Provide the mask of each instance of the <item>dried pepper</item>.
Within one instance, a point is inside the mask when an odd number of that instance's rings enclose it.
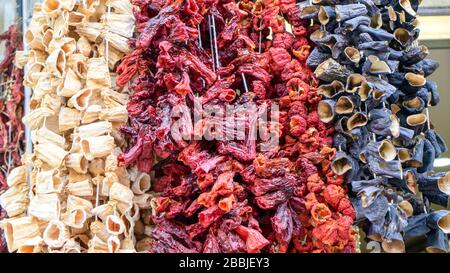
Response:
[[[355,213],[347,197],[343,178],[334,174],[330,167],[336,153],[332,145],[333,128],[320,121],[316,110],[321,97],[317,93],[318,81],[305,63],[313,45],[308,41],[308,35],[316,29],[309,27],[309,21],[299,19],[303,6],[293,1],[173,1],[136,0],[132,3],[139,7],[135,14],[140,35],[132,42],[133,52],[124,57],[118,69],[117,85],[124,86],[129,83],[132,94],[128,107],[131,123],[121,130],[130,139],[131,148],[117,159],[124,166],[136,165],[139,171],[151,173],[152,185],[149,194],[153,208],[143,219],[144,231],[137,237],[140,250],[160,253],[197,252],[231,253],[240,252],[355,252],[355,235],[352,226]],[[224,120],[218,119],[226,110],[225,106],[233,108],[233,118]],[[259,138],[252,138],[254,124],[261,124]],[[262,119],[267,112],[279,119]],[[188,116],[201,116],[191,124]],[[236,126],[248,133],[240,136]]]

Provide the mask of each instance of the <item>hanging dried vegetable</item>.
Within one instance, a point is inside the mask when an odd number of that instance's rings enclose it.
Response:
[[[6,179],[11,170],[21,164],[20,157],[24,148],[24,126],[21,121],[23,113],[23,87],[22,83],[23,79],[23,72],[20,67],[14,66],[15,52],[22,49],[22,41],[15,25],[11,25],[8,30],[0,35],[0,41],[4,41],[5,50],[3,59],[0,63],[0,88],[1,92],[0,105],[0,111],[2,115],[0,118],[0,164],[1,168],[0,175],[0,192],[5,191],[8,187]],[[2,231],[0,247],[0,252],[6,252],[6,243]],[[0,219],[7,217],[5,210],[0,209]]]
[[[122,132],[130,138],[130,150],[118,157],[123,166],[135,165],[139,171],[152,174],[151,190],[144,194],[151,202],[151,212],[143,214],[137,226],[142,226],[138,250],[161,253],[188,252],[354,252],[356,235],[352,227],[354,212],[347,197],[343,179],[332,172],[330,165],[336,152],[331,146],[333,129],[320,121],[317,112],[317,105],[321,98],[316,92],[317,81],[305,62],[312,48],[307,38],[310,31],[309,22],[299,19],[301,8],[295,1],[243,1],[226,3],[195,1],[132,1],[140,10],[135,14],[140,35],[133,43],[134,51],[126,56],[118,68],[117,84],[122,87],[131,82],[130,88],[133,93],[127,106],[131,126],[123,127]],[[249,117],[240,124],[248,133],[262,113],[279,105],[279,110],[273,111],[280,119],[265,122],[266,138],[251,139],[248,135],[240,139],[206,138],[227,133],[220,129],[209,130],[218,120],[193,106],[200,104],[203,110],[216,105],[218,114],[225,104],[231,105],[236,113]],[[180,134],[188,138],[175,137],[172,130],[181,117],[174,119],[172,115],[179,105],[187,106],[182,115],[205,114],[191,126],[184,122]],[[269,135],[277,137],[280,141],[274,145],[267,140]]]
[[[23,84],[33,89],[30,105],[30,111],[22,120],[30,128],[34,151],[22,157],[25,165],[13,169],[7,179],[8,190],[1,195],[1,204],[10,218],[1,221],[9,252],[62,252],[66,253],[93,252],[135,252],[134,221],[139,211],[131,185],[140,177],[117,165],[117,157],[126,144],[118,128],[128,120],[126,109],[128,97],[126,88],[118,88],[113,84],[116,75],[112,73],[123,55],[129,51],[128,41],[134,33],[134,18],[131,5],[128,0],[90,1],[74,1],[46,0],[41,4],[36,4],[29,27],[25,34],[27,44],[31,50],[17,52],[16,61],[19,66],[27,65],[28,71]],[[29,166],[32,173],[26,172]]]
[[[447,150],[445,143],[432,127],[428,111],[428,106],[434,106],[440,101],[436,83],[426,78],[437,69],[439,63],[426,58],[429,52],[426,46],[419,45],[417,41],[420,31],[416,12],[421,1],[411,0],[377,1],[332,1],[312,0],[315,5],[303,10],[302,18],[314,18],[322,27],[310,35],[316,46],[307,60],[308,65],[315,68],[315,74],[322,84],[318,92],[325,97],[319,104],[319,117],[324,122],[335,125],[334,145],[339,151],[331,166],[336,173],[345,177],[354,194],[353,203],[357,213],[357,221],[364,229],[368,240],[378,241],[385,252],[405,252],[404,238],[427,235],[428,239],[426,250],[432,252],[447,252],[450,214],[446,210],[431,211],[430,202],[448,208],[450,177],[449,173],[432,173],[434,159]]]

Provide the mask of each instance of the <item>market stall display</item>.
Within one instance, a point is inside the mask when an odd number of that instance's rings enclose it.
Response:
[[[344,175],[354,194],[354,206],[357,212],[356,220],[365,230],[367,239],[378,241],[386,252],[405,252],[404,237],[428,235],[428,251],[448,252],[449,212],[444,210],[432,211],[430,202],[447,208],[450,180],[450,173],[432,173],[434,159],[447,150],[446,144],[433,128],[427,109],[440,103],[436,83],[426,78],[438,68],[438,62],[426,58],[429,52],[426,46],[419,45],[417,41],[420,32],[417,12],[419,1],[400,0],[390,1],[327,1],[315,0],[315,5],[303,10],[303,18],[315,18],[322,26],[311,35],[311,39],[317,45],[306,63],[315,69],[315,74],[322,83],[317,92],[325,98],[319,105],[319,117],[324,122],[335,125],[334,145],[339,151],[331,166],[337,174]]]

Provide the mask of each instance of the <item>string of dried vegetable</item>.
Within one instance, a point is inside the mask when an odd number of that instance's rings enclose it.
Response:
[[[4,42],[5,51],[3,59],[0,63],[0,112],[2,113],[0,119],[0,164],[1,168],[0,175],[0,192],[5,191],[8,187],[6,179],[11,170],[21,164],[20,157],[24,147],[24,126],[21,121],[23,113],[22,102],[23,104],[23,71],[18,67],[14,65],[15,52],[22,49],[22,41],[15,25],[11,25],[4,33],[0,34],[0,41]],[[2,231],[0,247],[0,252],[6,252],[6,242]],[[0,215],[0,220],[7,217],[5,209],[1,208]]]
[[[13,169],[7,179],[8,190],[1,195],[1,203],[9,217],[1,222],[9,252],[135,252],[134,221],[139,212],[131,185],[142,177],[117,165],[117,156],[127,144],[119,132],[119,127],[128,121],[126,106],[128,99],[127,90],[114,85],[114,70],[123,55],[129,51],[128,41],[133,35],[135,23],[131,4],[126,0],[111,0],[75,1],[46,0],[34,6],[31,21],[25,35],[29,50],[18,52],[16,58],[18,66],[28,65],[28,70],[23,84],[33,89],[30,105],[30,113],[23,118],[23,122],[32,130],[33,153],[23,157],[24,165]]]
[[[311,54],[307,62],[309,66],[316,68],[315,73],[322,83],[318,90],[325,98],[319,105],[319,116],[324,123],[335,124],[334,144],[340,151],[331,165],[336,174],[345,175],[347,183],[352,190],[353,203],[357,214],[356,220],[366,233],[366,240],[379,242],[385,252],[405,252],[405,238],[427,236],[427,242],[423,248],[430,252],[447,252],[450,229],[450,212],[444,209],[432,210],[431,203],[447,208],[449,197],[450,173],[433,173],[433,161],[448,150],[445,142],[433,128],[428,113],[428,107],[437,105],[440,101],[436,83],[426,78],[438,68],[438,62],[426,58],[430,52],[427,47],[417,43],[420,31],[417,11],[421,1],[414,0],[352,1],[313,0],[313,5],[303,11],[302,17],[315,19],[322,27],[310,36],[317,46]]]
[[[132,2],[140,8],[136,14],[139,36],[134,43],[134,51],[125,57],[118,69],[118,85],[122,86],[131,81],[132,96],[128,108],[131,124],[121,130],[130,138],[130,150],[119,157],[119,161],[126,166],[135,164],[140,171],[152,174],[152,188],[147,194],[152,202],[152,212],[142,216],[141,250],[160,253],[191,252],[355,252],[355,234],[352,227],[354,212],[346,195],[342,177],[334,175],[329,166],[336,150],[331,147],[333,130],[320,121],[317,114],[317,104],[322,98],[316,94],[317,81],[305,64],[311,46],[307,38],[311,30],[308,21],[299,20],[301,8],[295,1],[231,1],[226,3],[215,1],[161,1],[141,0]],[[280,120],[266,121],[263,126],[268,134],[259,139],[220,139],[207,140],[208,132],[216,136],[226,133],[217,129],[217,119],[206,114],[205,108],[217,106],[218,113],[226,103],[232,105],[235,112],[251,118],[240,125],[249,132],[258,116],[277,105],[280,109],[274,111]],[[186,126],[179,132],[188,139],[175,138],[171,131],[176,122],[171,115],[178,105],[186,105],[184,117],[196,113],[205,114],[192,127]],[[271,146],[267,136],[276,136],[280,142]],[[196,102],[202,106],[201,111],[194,107]]]

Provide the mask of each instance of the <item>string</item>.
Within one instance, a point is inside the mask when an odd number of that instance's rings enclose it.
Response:
[[[199,35],[198,33],[199,36],[198,39],[200,49],[203,49],[202,40],[200,29],[200,24],[197,26],[198,30]]]
[[[243,82],[245,91],[248,92],[248,87],[245,75],[243,74],[245,73],[241,73],[241,75]]]
[[[372,137],[374,142],[376,142],[376,134],[374,133],[372,133]],[[376,180],[377,176],[374,172],[374,177]]]
[[[109,68],[109,36],[108,38],[109,32],[109,27],[106,28],[105,39],[105,58],[106,64]],[[98,207],[99,205],[99,189],[101,185],[101,181],[98,181],[97,184],[96,190],[95,207]],[[106,23],[108,24],[110,18],[111,12],[111,5],[108,5],[107,8],[107,12]],[[96,213],[95,217],[95,221],[99,220],[98,219],[98,215]]]
[[[262,53],[262,17],[259,25],[260,30],[259,31],[259,41],[258,52],[261,53]]]
[[[217,68],[220,68],[221,64],[220,63],[218,52],[217,39],[217,31],[215,22],[215,18],[213,14],[212,19],[213,30],[214,40],[214,48],[215,52],[216,64]]]
[[[108,38],[109,32],[109,27],[107,27],[106,30],[105,41],[105,45],[106,49],[105,50],[106,63],[109,67],[109,36]],[[107,10],[107,16],[106,18],[107,24],[110,18],[111,12],[111,7],[112,6],[108,5]]]
[[[213,39],[212,28],[211,15],[208,15],[208,25],[210,40],[211,56],[212,58],[213,72],[216,72],[215,65],[214,50]]]
[[[7,175],[5,176],[8,176],[10,172],[11,168],[12,158],[12,153],[11,149],[8,149],[8,153],[7,168]],[[12,137],[12,127],[10,122],[8,132],[8,145],[11,141]]]
[[[26,42],[26,29],[28,29],[28,24],[31,20],[32,15],[30,14],[28,5],[31,4],[30,1],[22,1],[22,16],[25,18],[22,18],[23,48],[25,51],[29,50],[28,46]],[[23,103],[24,115],[26,115],[30,112],[30,108],[31,90],[29,87],[24,86],[24,96]],[[31,130],[27,125],[25,128],[25,142],[26,140],[25,152],[28,154],[32,154],[33,144],[31,140]],[[28,197],[32,198],[33,194],[31,185],[30,174],[32,170],[31,166],[26,167],[27,172]],[[23,72],[26,75],[28,71],[28,65],[25,65]],[[28,210],[26,210],[26,215],[29,215]],[[33,11],[32,7],[30,10]]]

